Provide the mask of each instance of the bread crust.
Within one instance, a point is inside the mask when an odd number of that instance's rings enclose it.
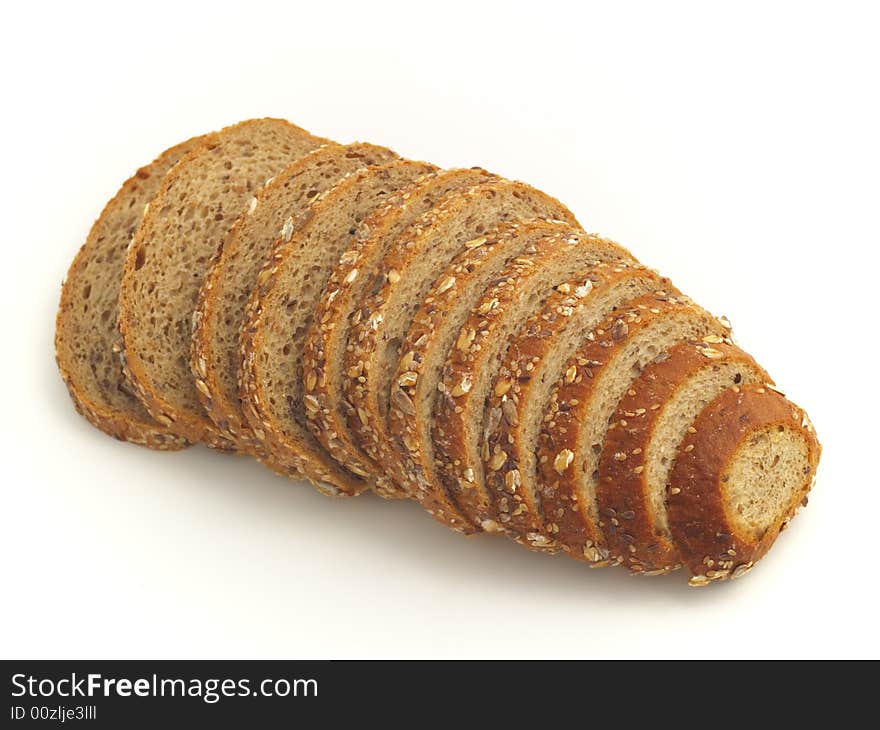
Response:
[[[344,363],[351,317],[356,313],[361,302],[354,300],[354,291],[365,276],[370,279],[366,291],[371,292],[387,281],[389,272],[382,264],[385,252],[392,249],[396,242],[387,240],[413,206],[422,204],[424,196],[432,191],[455,190],[497,178],[489,172],[474,168],[445,170],[430,173],[392,196],[387,204],[377,209],[363,221],[350,249],[343,254],[333,271],[315,310],[315,316],[306,341],[304,356],[304,387],[317,401],[317,407],[307,412],[311,431],[332,457],[347,468],[365,463],[387,483],[388,479],[383,472],[389,470],[389,464],[380,465],[364,452],[349,428],[349,419],[358,416],[344,396],[343,384],[327,378],[330,364]],[[384,490],[377,483],[374,488],[392,498],[407,496],[404,492],[389,488]],[[378,266],[374,260],[371,269],[367,263],[379,256]]]
[[[350,470],[345,468],[322,449],[307,427],[295,424],[296,437],[288,436],[281,421],[266,406],[268,395],[257,355],[265,350],[269,311],[268,302],[281,284],[281,275],[297,261],[299,248],[292,237],[302,237],[307,228],[324,215],[332,214],[337,196],[373,175],[397,166],[422,166],[422,175],[436,169],[432,165],[400,159],[382,166],[370,167],[347,176],[334,187],[317,197],[295,225],[288,240],[281,238],[276,241],[247,304],[240,345],[241,349],[240,394],[244,413],[254,434],[262,441],[268,455],[267,460],[276,471],[292,470],[303,475],[324,493],[354,496],[368,488],[373,475],[368,464],[356,463],[354,455],[349,455]],[[303,391],[304,407],[309,410],[309,395]]]
[[[146,213],[133,243],[129,250],[124,269],[120,298],[120,314],[118,324],[122,342],[120,354],[123,362],[123,366],[136,394],[152,417],[186,440],[193,442],[201,442],[210,447],[222,451],[236,451],[236,444],[225,436],[207,416],[203,411],[199,414],[185,411],[174,404],[162,393],[147,370],[147,365],[128,344],[137,333],[137,318],[131,310],[135,305],[136,297],[128,291],[139,267],[137,260],[138,240],[143,232],[150,230],[150,225],[159,220],[162,214],[161,205],[152,205]],[[285,120],[266,118],[257,120],[247,120],[205,136],[199,145],[186,154],[164,179],[155,199],[159,199],[175,185],[182,171],[186,170],[189,164],[199,159],[201,155],[222,144],[228,136],[249,125],[263,123],[276,123],[302,135],[302,139],[314,142],[314,148],[328,141],[316,137]],[[185,353],[180,353],[189,361],[191,350],[191,341]]]
[[[767,551],[801,505],[806,503],[808,493],[814,481],[821,449],[813,427],[803,410],[789,401],[776,389],[761,383],[727,389],[707,406],[693,423],[694,433],[689,433],[679,446],[669,482],[668,507],[669,526],[682,558],[692,575],[689,584],[696,586],[744,576]],[[750,434],[772,427],[788,429],[802,437],[807,445],[808,467],[802,487],[794,493],[786,508],[759,538],[744,533],[731,518],[724,501],[722,479],[726,469]]]
[[[493,496],[488,491],[488,483],[480,484],[476,473],[504,470],[507,476],[506,455],[500,449],[489,453],[484,440],[481,455],[474,455],[471,449],[473,434],[469,426],[475,418],[483,420],[485,400],[471,387],[481,372],[498,367],[491,359],[497,356],[491,342],[503,336],[509,312],[522,298],[524,291],[532,291],[543,301],[555,285],[567,281],[579,270],[586,272],[603,261],[624,259],[629,255],[627,251],[611,241],[571,228],[538,241],[534,255],[517,258],[496,284],[486,291],[461,329],[467,336],[466,341],[449,353],[434,409],[433,437],[439,481],[473,523],[491,531],[498,531],[508,526],[493,506]],[[554,262],[567,264],[571,270],[561,273],[555,284],[542,282],[543,272]],[[493,430],[493,411],[486,413],[489,431]],[[507,492],[518,495],[515,483],[508,481]],[[500,408],[494,417],[501,418]]]
[[[208,274],[200,290],[195,312],[191,366],[194,379],[202,383],[197,389],[199,398],[209,417],[226,437],[234,441],[240,451],[266,457],[262,444],[254,435],[242,411],[240,399],[236,390],[234,401],[227,397],[219,381],[217,355],[213,352],[212,341],[217,318],[221,316],[222,297],[231,257],[241,248],[253,242],[242,239],[242,232],[252,209],[248,208],[241,213],[230,231],[226,244],[218,249],[208,269]],[[390,150],[363,143],[344,145],[330,142],[300,158],[268,181],[256,194],[252,205],[257,209],[297,177],[312,170],[316,165],[325,164],[336,155],[357,154],[362,157],[379,160],[385,155],[389,160],[398,156]],[[289,219],[291,226],[297,226],[293,214]],[[364,161],[363,168],[373,163]]]
[[[389,426],[397,447],[393,462],[396,481],[436,519],[449,528],[462,532],[474,532],[483,529],[467,517],[436,476],[433,450],[426,447],[433,437],[431,423],[422,421],[416,404],[436,393],[422,393],[424,368],[437,346],[442,324],[455,303],[460,304],[460,292],[485,276],[482,271],[485,266],[494,262],[494,252],[513,257],[518,252],[510,247],[517,242],[574,231],[570,224],[540,219],[528,221],[505,223],[483,237],[483,242],[465,250],[447,268],[426,296],[400,349],[403,354],[397,366],[390,399]],[[536,240],[530,246],[532,254],[536,253]],[[446,357],[449,352],[436,354]],[[529,255],[524,250],[519,255]]]
[[[622,351],[637,333],[662,317],[699,310],[685,296],[656,293],[637,298],[594,330],[593,335],[570,361],[565,376],[558,386],[548,407],[537,453],[540,485],[546,524],[541,524],[527,511],[511,516],[510,525],[531,548],[560,547],[575,558],[583,560],[597,567],[619,563],[605,545],[603,516],[596,516],[593,504],[585,504],[580,494],[578,474],[586,455],[581,453],[579,438],[580,424],[589,417],[596,395],[596,382],[606,364],[613,363],[617,354]],[[544,536],[541,545],[527,539],[529,532]],[[718,322],[716,333],[721,333],[724,327]]]
[[[105,206],[91,228],[87,237],[70,266],[63,282],[56,320],[55,343],[55,358],[62,378],[77,411],[94,426],[114,438],[156,450],[177,450],[189,446],[189,442],[152,418],[139,402],[133,402],[130,408],[124,409],[89,394],[86,384],[81,382],[74,372],[72,360],[73,354],[67,343],[68,329],[71,325],[76,294],[80,287],[80,280],[85,268],[92,262],[109,218],[122,206],[126,205],[148,181],[160,180],[186,153],[199,145],[204,138],[197,136],[182,142],[164,151],[151,163],[139,169],[123,184],[115,195]],[[105,344],[110,353],[110,358],[120,368],[119,377],[127,380],[119,354],[119,343],[115,340]],[[153,196],[148,195],[145,206]]]
[[[386,279],[380,290],[362,303],[360,316],[353,318],[348,338],[345,364],[346,370],[359,375],[345,380],[344,394],[352,408],[347,417],[349,428],[364,452],[377,464],[392,459],[393,442],[386,415],[380,405],[378,378],[374,373],[378,370],[382,349],[386,346],[382,324],[392,301],[396,301],[400,280]],[[496,190],[498,186],[514,186],[546,200],[548,207],[558,207],[560,218],[577,227],[577,220],[559,201],[524,184],[506,180],[497,180],[474,186],[468,190],[453,192],[432,211],[426,214],[401,237],[401,243],[384,260],[382,266],[385,271],[405,272],[418,261],[433,230],[455,219],[469,209],[489,190]],[[391,480],[384,480],[377,485],[381,496],[406,496],[406,491]]]
[[[677,547],[671,539],[657,532],[652,517],[646,469],[646,458],[654,436],[654,429],[676,390],[698,373],[717,364],[733,362],[760,373],[763,383],[773,382],[752,357],[726,339],[710,334],[702,341],[680,343],[646,367],[621,401],[609,425],[599,466],[600,478],[597,490],[597,502],[600,515],[617,518],[617,525],[609,521],[603,531],[607,548],[633,573],[657,574],[679,567],[681,560]],[[626,455],[625,461],[619,458],[620,454]]]
[[[629,280],[653,280],[655,291],[673,291],[670,282],[636,262],[623,260],[599,264],[584,272],[583,276],[558,288],[539,311],[526,324],[511,344],[504,362],[495,379],[488,407],[498,411],[496,428],[488,435],[488,450],[490,454],[505,454],[503,468],[486,472],[487,488],[494,501],[505,499],[533,516],[536,525],[544,525],[544,520],[539,487],[540,482],[537,462],[533,475],[524,474],[524,465],[535,446],[526,442],[527,436],[523,429],[526,424],[525,409],[536,397],[533,393],[550,374],[542,371],[542,364],[557,346],[557,338],[568,328],[576,310],[582,308],[590,310],[598,293]],[[495,506],[492,511],[494,518],[500,520],[500,529],[507,529],[506,513]],[[590,284],[589,290],[582,293],[577,290]],[[509,487],[517,483],[515,490]]]

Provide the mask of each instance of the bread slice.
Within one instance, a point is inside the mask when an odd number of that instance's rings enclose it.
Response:
[[[352,463],[351,469],[342,468],[320,445],[308,429],[306,411],[318,407],[314,396],[304,393],[302,363],[305,338],[312,321],[315,305],[322,293],[332,270],[342,254],[349,249],[360,222],[398,190],[437,169],[428,163],[398,160],[380,166],[370,167],[352,174],[313,201],[289,241],[277,242],[249,300],[242,336],[241,396],[245,415],[256,436],[264,443],[275,467],[286,467],[293,473],[302,473],[322,491],[329,494],[358,494],[369,484],[364,480],[371,474],[365,465]]]
[[[810,421],[803,411],[769,386],[751,384],[726,390],[702,411],[679,446],[669,480],[668,517],[670,530],[684,562],[692,573],[690,584],[696,586],[745,575],[767,551],[801,505],[805,505],[814,480],[821,449]]]
[[[512,511],[518,513],[517,518],[521,523],[528,515],[533,521],[526,532],[538,532],[544,523],[541,494],[538,485],[536,451],[547,404],[556,385],[570,370],[569,361],[598,325],[631,300],[650,292],[671,291],[670,282],[639,264],[623,261],[595,265],[579,277],[558,287],[548,298],[541,309],[529,319],[513,341],[495,378],[488,402],[491,423],[497,424],[488,435],[484,450],[498,462],[504,454],[503,468],[486,473],[487,488],[494,503],[505,500],[513,509],[493,511],[503,520],[500,528],[504,529]]]
[[[306,392],[316,399],[317,407],[306,411],[312,432],[324,448],[344,466],[353,466],[347,454],[354,454],[357,463],[369,465],[376,474],[388,468],[384,463],[381,468],[364,454],[349,429],[346,416],[348,405],[343,396],[343,380],[348,377],[343,366],[350,320],[367,295],[378,290],[389,276],[379,265],[386,253],[395,246],[401,233],[452,191],[470,187],[495,177],[480,168],[444,170],[430,174],[399,191],[363,221],[349,249],[343,253],[333,270],[317,306],[304,349],[304,381]]]
[[[354,317],[345,364],[346,372],[351,374],[344,384],[346,398],[351,406],[348,425],[364,452],[377,463],[382,463],[393,448],[387,421],[390,387],[399,357],[399,347],[431,285],[458,253],[501,223],[538,217],[556,219],[577,225],[573,215],[557,200],[522,183],[503,180],[483,183],[467,190],[450,193],[440,205],[417,222],[401,237],[401,243],[386,255],[380,268],[389,274],[381,289],[362,303],[359,314]],[[380,485],[393,495],[395,487],[387,482]]]
[[[559,382],[549,404],[538,443],[537,457],[540,471],[540,489],[546,523],[540,531],[529,532],[534,525],[527,515],[511,511],[508,526],[518,531],[522,543],[535,548],[559,546],[574,557],[599,565],[616,562],[605,544],[604,530],[619,527],[614,522],[624,516],[599,514],[596,498],[599,460],[609,422],[623,396],[631,390],[633,381],[647,364],[680,342],[710,335],[725,336],[727,331],[720,322],[694,305],[685,297],[653,293],[635,299],[598,326],[567,364],[564,378]]]
[[[692,423],[706,405],[727,388],[755,382],[770,383],[769,376],[748,354],[721,337],[710,335],[702,341],[684,342],[662,354],[646,367],[619,404],[608,428],[599,467],[600,479],[597,486],[597,501],[600,515],[616,516],[619,524],[605,527],[604,535],[612,555],[623,556],[623,563],[634,573],[657,575],[680,566],[680,557],[669,530],[666,513],[666,488],[678,446],[692,427]]]
[[[463,532],[471,532],[476,529],[459,509],[438,479],[434,465],[432,430],[434,407],[448,355],[460,337],[460,331],[485,290],[520,256],[534,256],[538,242],[554,234],[571,233],[574,229],[567,223],[537,219],[523,222],[504,223],[477,240],[479,244],[465,250],[457,256],[427,294],[401,346],[402,353],[392,382],[389,412],[389,426],[395,440],[397,457],[393,462],[393,473],[398,483],[441,523]]]
[[[273,119],[248,120],[208,136],[199,146],[187,154],[163,181],[127,253],[120,294],[120,325],[126,369],[138,396],[155,419],[183,438],[226,450],[234,447],[204,413],[190,369],[193,315],[200,288],[216,250],[223,245],[235,220],[265,180],[286,167],[290,162],[326,142],[285,121]]]
[[[202,141],[203,137],[195,137],[168,149],[126,181],[114,197],[106,204],[68,270],[62,289],[55,334],[56,361],[69,393],[79,413],[95,426],[115,438],[159,450],[178,449],[187,445],[186,441],[152,418],[134,394],[125,376],[118,354],[117,329],[119,289],[125,257],[131,238],[141,221],[146,207],[155,195],[165,174],[186,154]]]
[[[330,143],[312,151],[294,162],[270,179],[265,186],[257,191],[233,226],[210,268],[201,289],[195,312],[191,368],[201,402],[211,419],[223,434],[243,450],[259,449],[259,441],[253,437],[242,412],[239,395],[238,374],[241,365],[239,337],[244,318],[244,307],[268,255],[271,245],[281,236],[285,226],[290,230],[315,196],[330,188],[347,174],[371,165],[381,164],[397,157],[396,153],[386,148],[364,143],[345,145]]]
[[[604,261],[616,261],[628,258],[628,251],[610,241],[571,229],[537,241],[534,255],[517,257],[496,279],[480,298],[462,327],[454,348],[450,350],[437,391],[432,429],[435,465],[439,481],[471,521],[485,529],[494,529],[499,522],[493,518],[485,477],[486,470],[497,471],[504,466],[504,454],[500,450],[490,455],[484,448],[486,434],[494,430],[501,411],[488,411],[486,405],[493,382],[512,338],[558,285]]]

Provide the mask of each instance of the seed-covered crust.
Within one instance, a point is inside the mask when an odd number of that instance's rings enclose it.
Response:
[[[469,243],[447,268],[426,296],[401,347],[402,353],[392,385],[389,410],[389,426],[397,444],[393,469],[398,483],[436,519],[450,528],[465,532],[479,531],[459,509],[439,480],[435,469],[431,419],[444,365],[452,347],[465,348],[469,347],[470,333],[458,331],[488,286],[519,256],[535,256],[539,240],[557,233],[577,232],[568,223],[534,219],[530,221],[506,223]]]
[[[388,403],[391,379],[399,357],[399,343],[405,337],[414,316],[435,278],[465,245],[503,222],[538,217],[551,218],[578,225],[572,214],[557,200],[523,183],[502,180],[484,183],[463,191],[453,191],[433,210],[427,213],[401,236],[399,245],[387,254],[381,265],[383,271],[396,273],[383,282],[380,290],[365,300],[351,321],[345,364],[346,372],[352,375],[344,381],[344,394],[351,407],[347,413],[348,425],[364,452],[377,464],[389,460],[394,447],[388,423]],[[442,264],[426,278],[418,264],[442,251]],[[387,482],[383,485],[385,495],[407,494],[397,484]]]
[[[331,189],[317,197],[302,216],[299,227],[277,241],[249,299],[241,339],[242,368],[240,376],[240,395],[245,415],[253,432],[263,443],[276,470],[290,469],[303,474],[323,492],[357,495],[368,487],[371,474],[368,465],[358,463],[352,454],[349,459],[350,469],[344,468],[323,449],[307,426],[307,411],[315,409],[317,402],[304,388],[302,373],[304,341],[314,313],[314,303],[321,294],[334,264],[350,244],[358,223],[389,195],[437,168],[427,163],[398,160],[351,174]]]
[[[435,463],[439,481],[473,523],[487,530],[497,530],[504,526],[491,506],[492,499],[486,488],[485,472],[505,469],[506,454],[500,449],[489,454],[485,436],[497,426],[496,419],[501,417],[501,410],[485,412],[493,378],[505,356],[510,339],[551,294],[555,286],[568,281],[580,272],[587,273],[600,262],[626,259],[629,255],[625,249],[606,239],[569,229],[549,236],[536,243],[535,255],[518,257],[482,295],[461,329],[460,339],[449,353],[436,399],[432,434],[435,447]],[[509,491],[514,491],[517,485],[510,482]]]
[[[497,424],[487,437],[486,453],[499,462],[503,453],[502,468],[486,471],[487,490],[494,501],[493,514],[504,529],[514,513],[519,515],[524,511],[532,515],[536,525],[545,525],[535,452],[545,410],[555,384],[562,378],[573,379],[577,369],[567,362],[594,329],[618,308],[649,291],[672,291],[669,281],[633,261],[618,261],[598,264],[576,278],[557,287],[538,312],[531,317],[513,341],[494,381],[488,404],[490,423]]]
[[[729,365],[735,366],[737,379],[728,385],[740,385],[749,376],[765,383],[772,382],[752,357],[731,343],[729,339],[716,335],[708,335],[702,341],[684,342],[659,356],[645,368],[621,401],[609,425],[599,468],[600,478],[597,489],[597,501],[600,514],[608,518],[603,532],[608,548],[631,572],[656,574],[679,567],[680,555],[667,530],[662,530],[655,515],[648,480],[648,455],[660,444],[655,444],[656,430],[677,392],[688,385],[697,374]],[[727,384],[718,384],[723,390]],[[678,444],[666,444],[673,448]]]
[[[323,295],[316,306],[314,319],[306,340],[304,355],[304,391],[316,398],[317,406],[307,411],[310,429],[320,443],[339,463],[348,468],[356,465],[349,455],[354,454],[358,463],[368,464],[373,472],[380,473],[389,468],[387,464],[379,466],[363,451],[348,426],[348,419],[357,417],[343,394],[343,379],[350,377],[344,366],[350,321],[364,298],[379,289],[387,281],[398,274],[381,266],[384,255],[395,246],[401,233],[451,191],[468,187],[496,178],[480,168],[444,170],[428,174],[392,196],[385,205],[377,209],[361,223],[349,249],[342,254],[325,287]],[[399,496],[392,490],[388,496]]]
[[[124,367],[137,395],[153,417],[181,437],[223,450],[235,450],[235,445],[210,421],[199,400],[197,386],[189,367],[192,344],[192,321],[199,290],[218,247],[222,245],[233,223],[256,190],[271,176],[295,159],[327,142],[284,120],[260,119],[244,121],[208,136],[166,175],[128,250],[121,284],[119,325]],[[208,199],[208,190],[213,186],[217,199]],[[194,191],[206,198],[199,201]]]
[[[244,306],[272,245],[285,231],[296,227],[298,218],[315,196],[331,187],[347,174],[370,165],[380,164],[397,157],[396,153],[386,148],[364,143],[345,145],[329,143],[305,155],[271,178],[259,189],[235,222],[224,245],[217,251],[201,289],[195,312],[191,367],[201,402],[211,419],[226,437],[235,441],[239,450],[259,453],[260,441],[254,437],[242,412],[238,386],[238,374],[240,367],[239,335],[243,322]]]
[[[114,438],[159,450],[174,450],[186,447],[189,443],[152,418],[133,393],[120,361],[117,328],[119,291],[127,248],[143,216],[145,208],[156,194],[165,175],[182,157],[202,141],[203,137],[195,137],[168,149],[126,181],[103,209],[69,268],[63,285],[56,321],[55,348],[57,365],[77,411],[96,427]]]
[[[613,515],[599,515],[594,495],[596,470],[607,422],[626,390],[619,395],[606,392],[609,382],[617,376],[631,382],[637,376],[630,361],[645,356],[639,348],[634,352],[636,338],[650,336],[668,326],[671,331],[661,338],[667,340],[661,352],[683,340],[710,334],[726,334],[722,324],[695,306],[686,297],[654,292],[636,299],[607,319],[586,337],[585,345],[568,362],[564,377],[558,384],[549,404],[540,436],[537,454],[541,494],[546,525],[537,524],[531,512],[511,510],[508,525],[524,538],[527,545],[538,547],[535,540],[528,540],[529,533],[538,532],[548,544],[557,544],[572,556],[598,566],[617,563],[605,544],[603,528],[620,517]],[[582,430],[598,426],[600,432],[598,453],[592,443],[583,443]],[[598,412],[601,400],[611,401],[607,415]]]
[[[699,587],[715,581],[742,577],[764,555],[801,505],[805,503],[814,481],[821,449],[810,421],[802,409],[792,403],[771,386],[751,384],[726,390],[706,407],[693,424],[694,433],[689,433],[679,446],[669,483],[668,516],[671,532],[683,560],[693,575],[689,584]],[[803,442],[806,456],[803,461],[803,473],[798,475],[799,488],[793,489],[786,504],[773,518],[761,536],[742,529],[731,512],[731,500],[725,489],[725,478],[733,460],[755,434],[768,431],[792,434]]]

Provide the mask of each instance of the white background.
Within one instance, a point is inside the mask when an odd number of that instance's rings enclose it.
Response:
[[[876,306],[880,148],[878,20],[869,3],[651,3],[444,3],[259,3],[16,3],[5,8],[0,41],[3,162],[2,188],[3,460],[0,553],[0,657],[807,657],[880,656],[877,626],[878,419]],[[369,140],[445,166],[475,165],[532,183],[563,199],[587,227],[619,240],[714,312],[730,316],[739,340],[812,415],[826,450],[811,504],[748,579],[697,591],[677,577],[637,581],[618,571],[591,571],[566,558],[541,556],[490,537],[465,539],[437,525],[414,506],[369,498],[333,502],[252,462],[196,449],[174,454],[158,454],[108,439],[75,414],[52,361],[53,322],[62,276],[94,218],[131,171],[177,141],[252,116],[277,115],[338,141]]]

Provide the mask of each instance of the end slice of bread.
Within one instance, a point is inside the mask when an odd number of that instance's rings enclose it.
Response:
[[[147,206],[156,194],[165,175],[181,158],[197,146],[204,138],[195,137],[166,150],[154,161],[136,172],[107,204],[94,224],[69,269],[63,285],[56,323],[55,342],[56,360],[63,379],[78,411],[95,426],[115,438],[160,450],[179,449],[188,445],[187,441],[153,418],[136,397],[125,375],[119,356],[117,322],[119,310],[119,292],[126,252]]]
[[[246,303],[273,244],[287,230],[293,230],[302,214],[315,197],[333,186],[351,172],[394,159],[398,156],[389,149],[365,143],[345,145],[329,143],[303,156],[278,173],[256,192],[236,221],[210,267],[201,289],[195,313],[191,367],[201,402],[211,419],[225,436],[236,443],[240,450],[260,451],[260,442],[253,435],[243,415],[239,395],[238,375],[241,365],[239,342]]]
[[[669,480],[668,515],[670,530],[683,560],[692,574],[690,585],[702,586],[714,581],[739,578],[746,574],[767,551],[801,505],[805,504],[814,480],[821,450],[811,423],[805,413],[769,385],[751,384],[726,390],[707,406],[693,423],[693,433],[688,433],[680,444]]]
[[[255,435],[262,440],[276,470],[286,468],[293,474],[303,474],[322,492],[333,495],[355,495],[367,488],[371,474],[368,465],[357,463],[355,455],[348,457],[349,469],[344,468],[324,450],[308,428],[307,412],[320,407],[313,395],[305,392],[303,380],[303,354],[306,335],[312,322],[315,305],[322,295],[332,270],[342,254],[349,249],[360,222],[398,190],[437,168],[427,163],[397,160],[389,163],[355,172],[315,199],[304,214],[298,228],[277,242],[258,278],[248,304],[241,342],[242,363],[240,392],[245,415]]]
[[[681,560],[669,530],[666,512],[666,488],[678,445],[693,428],[692,423],[706,405],[726,389],[755,382],[770,383],[769,376],[752,358],[725,338],[710,334],[702,340],[684,342],[663,353],[645,368],[620,402],[609,425],[599,466],[600,478],[596,489],[599,514],[617,518],[618,526],[613,524],[603,532],[612,553],[623,557],[623,563],[632,572],[647,575],[657,575],[679,567]]]
[[[221,449],[234,449],[234,443],[226,439],[204,412],[190,368],[193,317],[201,286],[218,248],[222,247],[235,220],[267,179],[303,155],[326,142],[283,120],[260,119],[245,121],[208,136],[165,177],[142,222],[127,253],[120,293],[120,328],[125,366],[135,391],[151,415],[181,437]]]

